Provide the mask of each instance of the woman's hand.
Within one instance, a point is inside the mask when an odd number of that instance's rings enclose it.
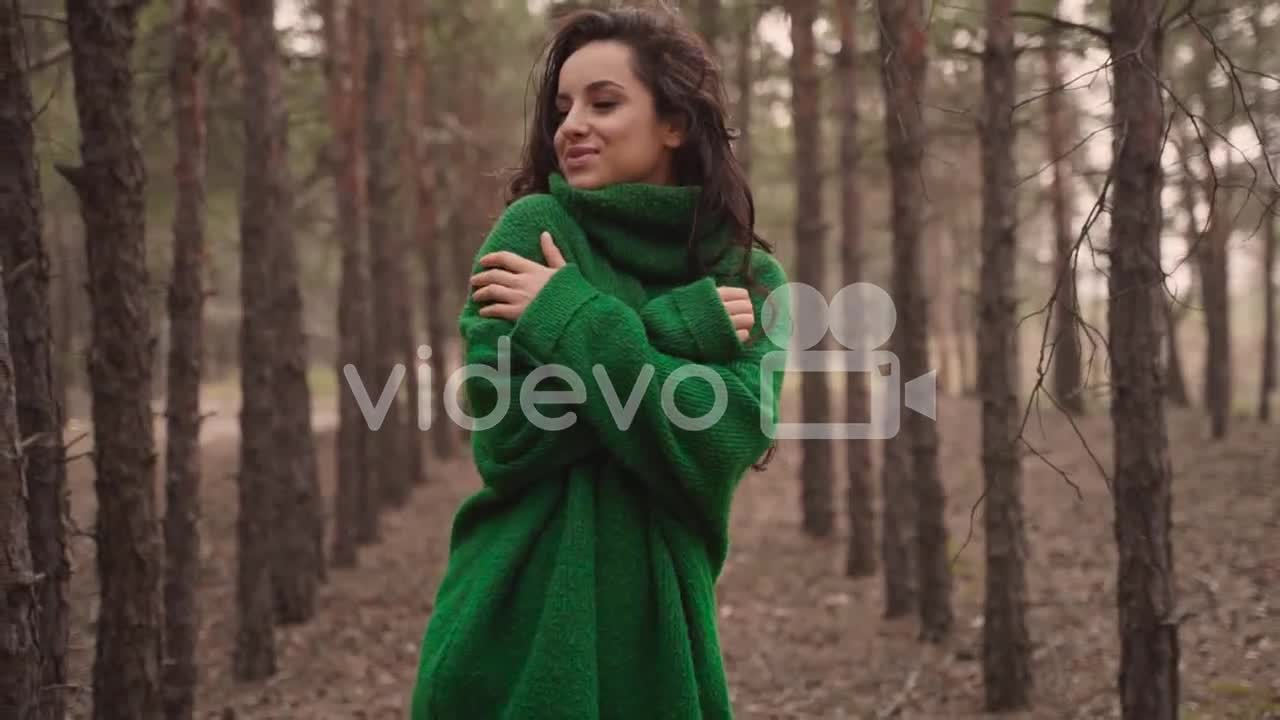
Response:
[[[717,288],[721,300],[733,324],[739,340],[746,341],[754,324],[754,315],[753,308],[748,291],[744,288],[724,286]]]
[[[513,322],[517,320],[533,299],[556,271],[567,264],[548,231],[541,234],[541,248],[549,265],[543,265],[512,252],[504,251],[487,254],[479,259],[479,263],[487,269],[472,276],[470,281],[475,301],[486,304],[477,311],[480,316],[502,318]]]

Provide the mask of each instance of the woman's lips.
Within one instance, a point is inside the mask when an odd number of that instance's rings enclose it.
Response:
[[[598,155],[598,151],[590,148],[581,148],[575,147],[568,150],[565,155],[564,163],[567,169],[578,169],[586,166]]]

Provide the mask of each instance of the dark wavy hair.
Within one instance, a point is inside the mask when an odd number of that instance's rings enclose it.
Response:
[[[582,9],[562,16],[544,52],[541,77],[537,80],[534,112],[525,141],[520,164],[509,181],[506,200],[508,205],[529,194],[549,192],[549,175],[559,168],[553,142],[559,120],[555,102],[560,72],[567,59],[580,48],[594,41],[617,41],[632,49],[634,73],[654,96],[656,113],[664,119],[680,118],[687,132],[684,143],[674,151],[673,164],[676,184],[702,187],[688,243],[689,270],[694,277],[708,274],[696,251],[700,219],[717,218],[726,224],[731,247],[743,249],[740,276],[749,289],[768,295],[751,275],[751,251],[756,247],[772,254],[774,247],[755,232],[755,207],[746,172],[729,144],[739,134],[727,126],[727,101],[722,74],[706,44],[677,13],[663,6],[655,8]],[[774,453],[774,444],[754,467],[762,470]]]
[[[537,84],[534,113],[525,141],[520,165],[509,182],[506,199],[507,205],[528,194],[549,192],[549,174],[559,169],[553,141],[559,122],[555,102],[561,68],[572,54],[589,42],[610,40],[621,42],[633,51],[633,72],[654,96],[656,113],[661,117],[683,119],[687,138],[672,156],[676,184],[701,186],[701,194],[689,243],[690,271],[698,275],[705,274],[694,251],[694,239],[701,236],[697,218],[723,218],[733,243],[744,249],[743,276],[749,279],[750,249],[757,247],[771,253],[774,248],[754,231],[755,208],[746,173],[729,145],[738,133],[727,126],[727,103],[721,71],[704,43],[673,10],[661,8],[581,9],[563,16],[546,48],[542,74]]]

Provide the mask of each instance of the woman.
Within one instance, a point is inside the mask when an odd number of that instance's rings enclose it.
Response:
[[[765,429],[774,417],[781,375],[762,388],[760,360],[781,350],[756,324],[766,294],[785,283],[784,273],[753,230],[753,207],[743,172],[730,150],[720,76],[701,42],[669,14],[635,9],[579,12],[568,17],[552,40],[522,167],[511,184],[511,201],[480,250],[460,323],[469,364],[509,369],[509,383],[471,378],[465,388],[473,418],[473,455],[485,488],[464,502],[454,519],[448,566],[424,640],[412,711],[414,719],[730,718],[732,713],[717,635],[714,587],[727,553],[730,500],[740,478],[770,447]]]

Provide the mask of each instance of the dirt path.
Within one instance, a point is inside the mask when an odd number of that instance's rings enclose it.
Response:
[[[948,515],[955,560],[957,627],[951,641],[936,647],[916,643],[914,622],[882,620],[880,578],[852,581],[842,576],[844,532],[829,541],[812,541],[799,534],[796,447],[784,446],[767,472],[745,478],[735,507],[733,545],[719,588],[720,629],[736,710],[739,718],[950,718],[981,717],[980,636],[983,551],[980,514],[973,518],[973,536],[962,549],[982,483],[977,454],[977,406],[952,399],[941,406],[942,463],[949,496]],[[444,565],[452,513],[479,483],[466,460],[431,465],[432,481],[415,492],[406,508],[384,516],[383,541],[362,551],[359,569],[333,572],[321,595],[319,616],[309,624],[279,631],[280,673],[267,684],[240,687],[229,679],[234,603],[235,437],[216,433],[206,452],[200,718],[403,718],[415,670],[417,648]],[[1178,583],[1182,608],[1183,695],[1187,718],[1280,718],[1280,453],[1276,429],[1239,422],[1228,444],[1208,444],[1198,415],[1180,414],[1171,419]],[[1025,482],[1037,709],[1023,718],[1103,718],[1116,716],[1115,559],[1110,497],[1101,475],[1068,424],[1047,414],[1042,423],[1033,420],[1029,440],[1078,485],[1080,495],[1049,466],[1029,457]],[[91,546],[76,542],[77,675],[87,685],[93,601]],[[1104,467],[1109,467],[1109,419],[1098,415],[1081,423],[1082,433]],[[92,487],[86,462],[72,475],[74,514],[84,524],[92,515]],[[327,431],[320,442],[325,489],[332,491],[332,443]]]

